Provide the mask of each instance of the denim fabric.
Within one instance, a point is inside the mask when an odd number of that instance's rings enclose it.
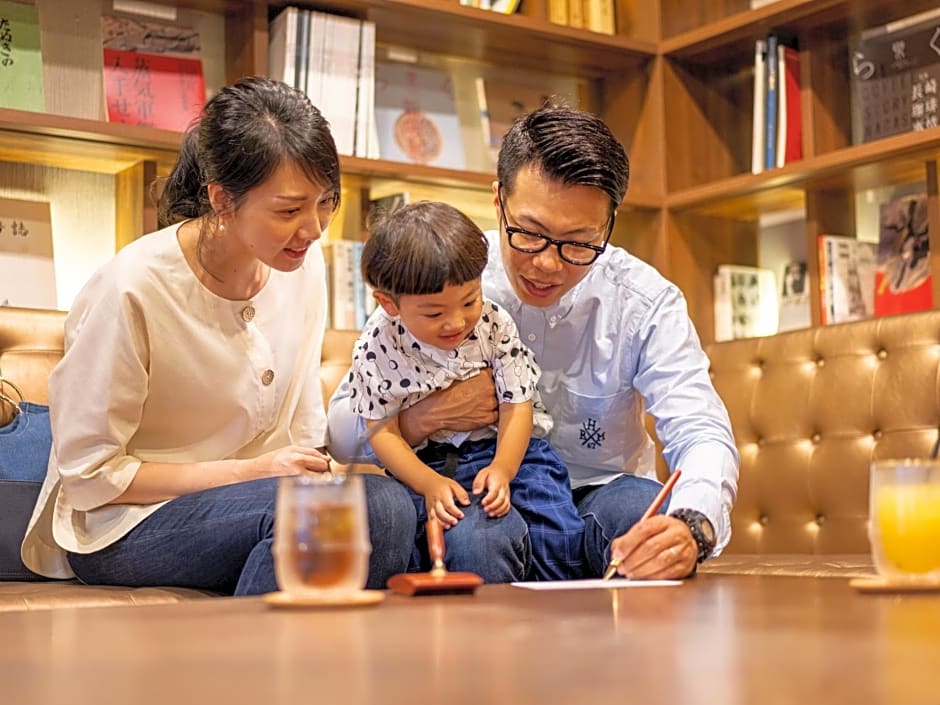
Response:
[[[531,573],[532,559],[528,528],[522,516],[515,508],[511,508],[508,514],[498,518],[491,518],[482,510],[481,502],[483,495],[471,496],[471,505],[461,508],[465,516],[457,525],[445,531],[445,564],[448,570],[473,572],[483,578],[486,583],[504,583],[524,580]],[[430,568],[425,532],[425,523],[422,519],[418,525],[415,548],[410,570],[426,570]]]
[[[5,426],[0,427],[0,580],[33,581],[47,579],[28,570],[20,560],[20,546],[45,476],[51,448],[51,435],[48,406],[23,401],[19,406],[21,411]]]
[[[20,555],[21,544],[30,518],[41,488],[42,483],[12,480],[0,480],[0,581],[40,581],[49,579],[32,572],[23,564]]]
[[[606,484],[579,488],[575,491],[578,512],[585,522],[584,545],[587,567],[587,577],[601,577],[610,562],[610,544],[613,539],[627,532],[640,518],[657,495],[662,485],[654,480],[630,475],[624,475]],[[671,498],[671,493],[658,511],[662,514],[666,512]]]
[[[541,439],[531,439],[517,474],[510,484],[511,504],[527,525],[531,552],[531,569],[521,576],[514,570],[512,574],[494,575],[494,582],[522,579],[551,580],[578,578],[584,571],[583,548],[584,523],[574,506],[566,467],[547,442]],[[418,452],[419,457],[438,473],[446,474],[448,450],[459,453],[454,479],[469,492],[476,474],[493,461],[496,447],[496,439],[485,439],[464,443],[457,450],[446,444],[432,444]],[[487,528],[487,521],[494,522],[480,510],[480,516],[461,528],[467,517],[447,532],[447,554],[462,563],[466,562],[463,556],[455,556],[453,544],[460,540],[457,536],[469,531],[469,525],[477,523],[492,536],[493,530]],[[415,502],[419,523],[423,523],[427,516],[424,497],[409,490]],[[469,540],[466,548],[481,555],[480,547]],[[479,573],[479,566],[468,565],[468,570]],[[508,534],[507,540],[518,540],[518,534]]]
[[[21,412],[14,417],[11,422],[0,428],[0,480],[16,480],[42,483],[45,477],[51,449],[51,432],[48,406],[25,402],[19,404]]]
[[[82,582],[102,585],[191,587],[238,595],[260,594],[277,590],[272,551],[275,502],[278,478],[269,478],[211,489],[183,496],[169,502],[114,544],[91,554],[69,553],[68,558],[73,571]],[[383,588],[390,575],[406,571],[415,534],[415,513],[407,494],[398,483],[379,475],[363,475],[368,509],[370,537],[372,547],[367,588]]]

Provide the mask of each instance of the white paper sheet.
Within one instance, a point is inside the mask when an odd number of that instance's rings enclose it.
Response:
[[[668,587],[682,585],[683,581],[679,580],[638,580],[616,579],[608,580],[594,579],[586,580],[553,581],[545,582],[513,582],[512,586],[533,590],[573,590],[596,589],[616,589],[650,587]]]

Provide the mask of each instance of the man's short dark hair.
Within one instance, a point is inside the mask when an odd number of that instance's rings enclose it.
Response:
[[[531,165],[547,177],[567,185],[581,185],[599,188],[608,195],[611,205],[611,213],[619,207],[626,193],[629,177],[629,160],[623,147],[600,117],[588,112],[571,108],[550,99],[541,107],[517,120],[503,138],[498,158],[497,175],[508,195],[514,192],[516,176],[521,169]]]

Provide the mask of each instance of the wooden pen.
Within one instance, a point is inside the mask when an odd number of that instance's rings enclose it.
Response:
[[[665,483],[639,520],[638,524],[651,517],[659,510],[666,498],[681,475],[681,470],[676,469],[670,476]],[[615,574],[617,569],[621,562],[621,559],[613,559],[609,565],[603,576],[603,580],[610,580]]]

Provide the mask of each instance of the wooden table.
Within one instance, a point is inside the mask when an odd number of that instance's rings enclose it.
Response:
[[[0,614],[0,703],[12,705],[287,703],[302,705],[540,703],[617,703],[715,705],[794,703],[886,703],[909,705],[940,703],[940,595],[858,595],[844,579],[702,575],[680,587],[569,592],[534,592],[508,586],[486,586],[475,596],[405,598],[392,595],[380,606],[325,611],[276,611],[257,599],[218,598],[174,605],[70,609]]]

